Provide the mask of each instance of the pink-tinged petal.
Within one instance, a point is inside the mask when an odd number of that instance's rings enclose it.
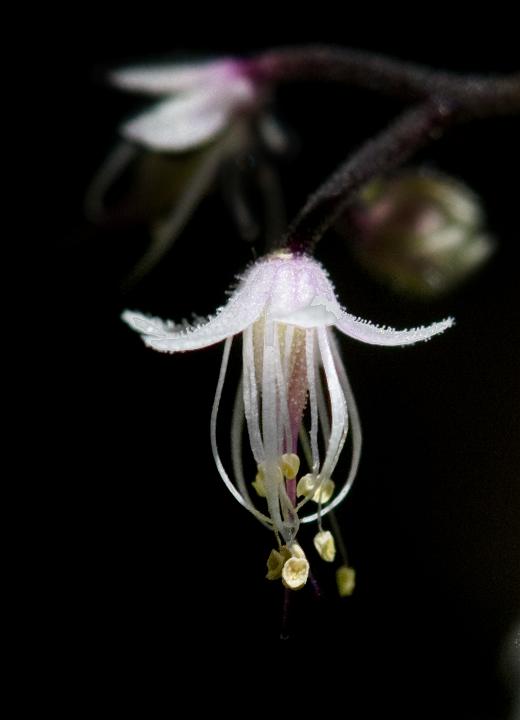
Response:
[[[216,102],[205,92],[196,92],[191,94],[163,102],[123,125],[121,131],[125,137],[156,151],[186,151],[197,147],[215,138],[226,126],[230,118],[230,110],[225,104]]]
[[[214,81],[221,82],[227,77],[231,77],[235,71],[236,65],[235,61],[224,60],[199,63],[152,65],[138,66],[120,69],[110,74],[109,78],[112,84],[122,89],[153,95],[168,95],[189,90],[203,83],[210,83]]]
[[[259,318],[265,307],[270,287],[261,276],[258,282],[250,281],[251,276],[255,277],[260,274],[253,269],[234,293],[227,304],[219,309],[214,317],[204,323],[184,329],[175,325],[170,321],[163,322],[157,318],[151,318],[134,311],[125,311],[121,318],[133,329],[141,334],[146,345],[162,352],[181,352],[198,349],[210,346],[242,332]]]
[[[443,332],[454,324],[454,318],[449,318],[432,324],[428,326],[405,330],[398,330],[387,327],[376,326],[367,321],[355,317],[343,311],[340,318],[336,323],[336,327],[348,336],[365,343],[383,346],[391,346],[408,345],[427,340],[434,336]]]
[[[305,256],[295,256],[287,258],[283,256],[274,256],[270,261],[273,272],[273,284],[268,311],[270,317],[274,320],[303,328],[324,327],[336,324],[341,315],[342,310],[336,299],[333,286],[321,265],[311,257]]]

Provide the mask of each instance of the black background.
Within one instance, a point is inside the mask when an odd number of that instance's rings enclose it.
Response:
[[[370,23],[328,15],[327,8],[281,25],[267,6],[223,21],[222,14],[183,17],[172,10],[110,16],[91,10],[64,17],[48,41],[47,55],[52,68],[53,150],[54,196],[48,207],[53,262],[48,303],[58,308],[68,335],[52,358],[48,383],[62,422],[51,429],[57,456],[67,460],[52,489],[52,519],[44,531],[53,548],[46,554],[45,589],[74,646],[88,638],[102,648],[108,643],[136,643],[174,647],[182,639],[194,643],[246,642],[250,651],[280,636],[282,597],[280,587],[263,579],[272,538],[228,495],[214,467],[209,446],[209,419],[220,359],[219,347],[175,357],[151,352],[118,319],[125,306],[175,319],[212,313],[225,299],[225,290],[252,257],[250,248],[238,239],[217,190],[206,199],[172,252],[146,280],[125,296],[118,290],[120,279],[147,243],[144,234],[96,233],[81,217],[85,187],[116,139],[117,124],[144,103],[104,86],[99,78],[111,67],[180,51],[207,54],[250,52],[273,45],[315,41],[349,45],[459,71],[504,72],[518,69],[518,46],[506,33],[507,18],[479,33],[469,24],[461,30],[444,17],[374,18]],[[466,180],[482,198],[499,250],[477,278],[444,299],[428,303],[404,301],[369,281],[351,262],[342,241],[330,233],[316,253],[332,274],[341,299],[351,312],[378,323],[406,327],[454,315],[457,327],[424,346],[388,350],[342,341],[343,353],[360,408],[365,442],[358,480],[339,515],[359,584],[352,598],[336,600],[330,570],[317,569],[324,598],[318,602],[307,590],[294,597],[289,629],[291,641],[309,640],[336,647],[344,667],[358,666],[351,688],[345,678],[342,689],[353,696],[357,680],[393,679],[397,709],[412,683],[427,701],[418,714],[426,717],[434,699],[450,708],[447,718],[505,718],[507,693],[500,672],[500,646],[518,614],[520,574],[518,263],[518,119],[480,121],[455,130],[417,159]],[[281,166],[290,215],[349,152],[387,122],[402,106],[359,91],[308,86],[279,93],[279,114],[300,140],[300,151]],[[330,654],[312,649],[303,663],[311,665],[314,685],[319,689],[320,659]]]

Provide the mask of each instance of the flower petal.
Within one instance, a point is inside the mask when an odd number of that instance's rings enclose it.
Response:
[[[207,92],[193,92],[193,93],[162,102],[123,125],[121,131],[125,137],[157,151],[183,151],[192,149],[211,140],[224,129],[230,118],[230,110],[225,103],[213,103]]]
[[[427,340],[434,336],[443,332],[454,324],[454,318],[448,318],[430,325],[406,330],[397,330],[393,328],[377,326],[342,311],[340,318],[335,324],[337,328],[345,334],[364,343],[385,346],[407,345]]]
[[[258,319],[265,307],[269,291],[269,284],[263,281],[261,267],[251,270],[239,287],[232,295],[228,303],[217,311],[217,314],[206,322],[186,329],[181,326],[177,326],[171,321],[164,321],[132,311],[125,311],[121,318],[132,328],[141,334],[146,345],[162,352],[182,352],[207,347],[222,341],[243,331]]]
[[[232,61],[225,60],[223,61],[210,61],[202,63],[188,63],[166,64],[154,66],[138,66],[121,69],[110,74],[109,79],[116,86],[124,90],[135,91],[153,95],[167,95],[188,90],[202,83],[220,80],[231,73],[236,64]]]

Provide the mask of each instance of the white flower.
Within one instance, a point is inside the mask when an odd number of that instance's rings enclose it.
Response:
[[[128,311],[123,314],[123,319],[142,335],[147,346],[163,352],[181,352],[202,348],[224,341],[224,354],[211,417],[211,443],[218,471],[233,496],[292,549],[300,522],[318,521],[321,531],[321,517],[338,505],[348,493],[356,474],[361,448],[361,433],[358,412],[334,336],[333,328],[361,342],[385,346],[405,345],[426,340],[450,327],[452,318],[424,327],[403,331],[379,327],[350,315],[340,306],[328,276],[320,264],[309,256],[279,252],[258,261],[247,270],[227,303],[207,322],[186,329],[178,328],[172,323]],[[243,369],[231,427],[231,440],[235,483],[231,480],[221,460],[217,445],[217,416],[233,338],[242,334]],[[245,416],[252,454],[257,467],[255,486],[262,498],[257,503],[267,503],[267,510],[254,505],[245,476],[241,449]],[[350,415],[352,436],[352,457],[350,471],[335,495],[331,478],[347,436]],[[304,499],[297,503],[298,474],[305,479]],[[313,500],[318,510],[301,515],[301,508]],[[309,469],[302,469],[297,456],[301,449]]]
[[[244,63],[238,60],[227,59],[193,64],[171,64],[160,66],[145,66],[122,69],[111,74],[111,81],[120,88],[166,98],[145,112],[123,125],[121,131],[125,137],[154,150],[163,151],[181,151],[193,149],[213,139],[229,125],[234,116],[254,106],[258,97],[258,89],[247,75]]]

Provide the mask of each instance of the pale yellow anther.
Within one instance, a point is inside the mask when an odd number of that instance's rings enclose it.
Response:
[[[355,587],[355,570],[347,565],[343,565],[336,570],[336,579],[338,592],[341,597],[346,597],[352,595]]]
[[[336,554],[336,549],[334,539],[330,531],[320,531],[315,536],[313,541],[316,549],[322,559],[328,562],[333,562]]]
[[[318,478],[314,475],[309,473],[301,477],[297,485],[297,496],[311,497],[315,492],[318,481]]]
[[[285,587],[292,590],[298,590],[304,587],[307,581],[309,573],[309,563],[305,558],[291,557],[284,564],[282,572],[282,581]]]
[[[286,453],[281,456],[280,467],[284,476],[290,480],[294,479],[297,475],[299,470],[300,464],[300,460],[297,454],[291,453]]]
[[[313,496],[312,499],[314,502],[324,504],[328,502],[331,498],[334,492],[335,488],[335,483],[329,478],[325,478],[320,484]]]
[[[252,485],[256,492],[258,496],[266,498],[266,494],[264,482],[264,476],[263,472],[259,470],[254,481],[253,480]]]
[[[324,504],[330,500],[335,490],[335,483],[329,478],[322,479],[310,473],[303,476],[299,481],[297,487],[297,496],[311,497],[314,502]]]
[[[283,546],[278,549],[280,550],[273,549],[270,554],[267,561],[267,567],[268,571],[266,577],[269,580],[275,580],[280,578],[282,574],[282,570],[285,563],[291,556],[291,554],[287,546]]]
[[[303,550],[300,545],[296,542],[293,542],[288,549],[290,556],[301,559],[305,559],[305,554]],[[283,546],[284,548],[287,546]]]

